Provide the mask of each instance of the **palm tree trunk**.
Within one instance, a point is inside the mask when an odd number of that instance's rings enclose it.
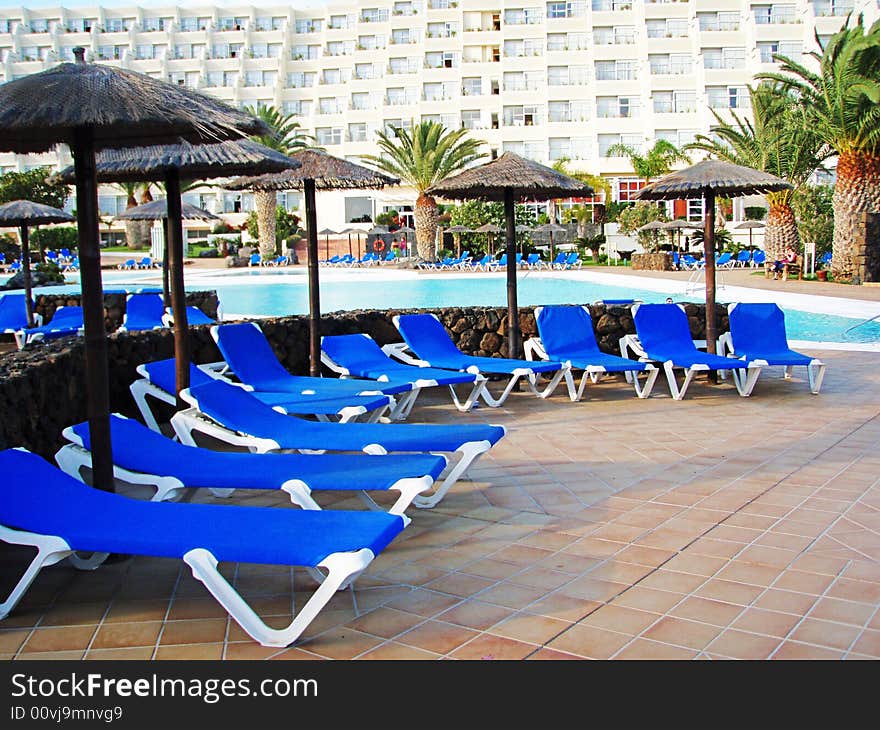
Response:
[[[800,252],[800,240],[795,215],[789,203],[775,201],[768,195],[769,208],[765,233],[764,248],[769,262],[780,259],[787,248],[791,247],[795,252]]]
[[[860,220],[862,213],[880,210],[880,157],[864,152],[846,152],[839,155],[837,166],[837,179],[833,194],[834,230],[831,271],[835,279],[851,279],[854,274],[854,245],[857,231],[862,224]]]
[[[435,259],[434,247],[438,222],[438,207],[436,201],[430,196],[420,193],[415,204],[414,217],[415,221],[417,254],[421,259],[431,261]]]
[[[263,261],[274,258],[276,245],[276,193],[272,191],[256,191],[254,197],[258,231],[258,242],[260,255]]]

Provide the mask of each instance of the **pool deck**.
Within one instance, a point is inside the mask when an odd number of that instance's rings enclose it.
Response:
[[[822,394],[811,396],[801,373],[787,383],[776,370],[762,376],[751,398],[739,398],[732,385],[695,381],[684,401],[674,402],[660,380],[650,399],[640,401],[620,379],[588,387],[586,400],[572,404],[562,392],[546,401],[515,392],[503,407],[458,414],[443,393],[424,394],[409,420],[439,423],[489,422],[507,425],[509,432],[433,510],[409,509],[412,522],[349,591],[337,593],[293,648],[271,650],[251,641],[177,560],[133,558],[81,574],[62,564],[43,571],[17,609],[0,624],[0,659],[877,659],[880,652],[880,354],[861,352],[817,352],[829,365]],[[293,603],[314,585],[304,571],[240,564],[234,577],[238,588],[273,625],[287,624]],[[292,508],[285,494],[234,495],[234,503]],[[327,508],[362,508],[359,500],[318,495]],[[221,501],[200,493],[193,501]]]

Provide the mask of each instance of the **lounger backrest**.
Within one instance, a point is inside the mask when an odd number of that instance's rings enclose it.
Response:
[[[389,366],[389,358],[372,338],[362,334],[351,334],[349,335],[326,336],[322,338],[321,347],[332,360],[353,372],[363,372],[370,369],[385,368]]]
[[[164,313],[164,303],[160,294],[150,293],[135,293],[127,297],[125,321],[127,328],[140,327],[154,328],[162,325],[162,317]]]
[[[784,313],[775,303],[738,303],[730,309],[729,319],[730,325],[730,333],[735,352],[740,350],[756,353],[768,353],[784,351],[789,349],[785,328]]]
[[[172,358],[143,364],[140,368],[152,384],[166,392],[172,394],[176,392],[176,360]],[[191,364],[190,369],[190,388],[215,380],[212,377],[196,366]]]
[[[110,419],[112,449],[114,462],[126,468],[153,474],[156,464],[168,464],[187,456],[186,449],[191,448],[153,431],[135,419],[126,418],[112,413]],[[89,425],[86,420],[65,430],[66,436],[85,449],[91,451],[91,445]]]
[[[198,410],[210,418],[232,430],[258,437],[274,430],[273,423],[280,419],[287,426],[297,423],[307,424],[307,422],[292,415],[284,415],[259,401],[255,396],[241,388],[219,380],[214,379],[189,389],[189,398],[197,403]]]
[[[64,306],[56,309],[51,320],[46,324],[47,328],[71,327],[79,328],[84,326],[83,319],[83,310],[81,306]]]
[[[686,314],[677,304],[667,304],[640,304],[633,317],[635,326],[640,343],[645,351],[649,352],[673,348],[677,349],[681,347],[694,348],[693,341],[690,331]]]
[[[5,294],[0,299],[0,327],[17,330],[27,326],[24,294]]]
[[[224,358],[241,381],[259,389],[261,383],[288,379],[290,374],[277,358],[264,334],[255,323],[243,323],[219,325],[211,330],[215,340]]]
[[[186,309],[188,325],[197,325],[214,324],[214,320],[207,315],[200,309],[194,306],[187,306]]]
[[[754,263],[759,264],[764,263],[766,259],[766,253],[761,250],[756,250],[753,254],[752,259]]]
[[[419,358],[430,362],[434,359],[444,359],[451,356],[460,357],[462,353],[457,347],[440,321],[432,314],[399,315],[396,321],[397,327],[406,343]]]
[[[589,313],[580,306],[563,306],[546,306],[541,309],[536,320],[538,331],[545,351],[551,359],[565,358],[567,353],[599,352],[594,332],[592,319]]]

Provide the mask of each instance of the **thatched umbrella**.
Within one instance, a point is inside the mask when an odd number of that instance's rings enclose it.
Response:
[[[681,233],[685,230],[700,230],[701,226],[682,219],[674,219],[674,220],[663,223],[663,229],[669,231],[673,237],[677,231],[678,244],[677,248],[681,250]],[[675,244],[673,241],[673,247],[675,250]]]
[[[753,220],[746,220],[735,226],[738,229],[748,229],[749,233],[749,246],[750,250],[754,247],[753,240],[753,230],[757,228],[763,228],[767,225],[761,221]]]
[[[474,231],[465,225],[454,225],[445,229],[447,232],[452,234],[456,251],[456,256],[460,256],[461,254],[460,233],[470,233]]]
[[[394,231],[402,236],[403,242],[406,248],[407,254],[409,254],[409,241],[407,236],[415,233],[415,229],[408,226],[403,226],[396,231]]]
[[[506,152],[493,161],[473,167],[447,179],[427,190],[427,194],[449,199],[479,199],[487,201],[504,201],[506,233],[508,321],[508,349],[510,357],[518,357],[521,353],[521,341],[517,297],[516,239],[515,202],[528,200],[541,201],[573,197],[591,197],[594,192],[590,186],[550,168],[510,152]]]
[[[73,50],[76,62],[63,64],[0,85],[0,151],[31,153],[48,151],[58,144],[67,144],[72,152],[76,174],[76,200],[85,343],[88,418],[92,445],[93,483],[100,488],[113,490],[113,477],[110,432],[109,378],[101,277],[95,151],[106,148],[138,147],[177,142],[180,137],[195,144],[269,133],[269,127],[260,120],[210,96],[136,72],[115,67],[85,63],[85,48],[77,47]]]
[[[653,232],[655,247],[657,244],[657,231],[665,229],[665,222],[658,220],[652,220],[638,228],[638,232]]]
[[[714,355],[717,336],[715,318],[715,206],[717,197],[736,197],[791,189],[793,185],[777,177],[751,168],[716,160],[705,160],[687,168],[670,173],[643,188],[634,195],[634,199],[649,200],[703,199],[706,213],[704,235],[704,249],[706,292],[706,331],[707,351]]]
[[[357,237],[357,241],[358,251],[360,248],[360,236],[363,230],[351,227],[342,231],[341,233],[347,235],[348,239],[348,253],[351,257],[353,254],[351,239],[352,234],[355,234]]]
[[[490,250],[494,247],[494,235],[503,232],[504,228],[495,224],[487,223],[475,229],[474,232],[487,234],[487,253],[494,255],[494,251]]]
[[[555,250],[554,233],[563,233],[567,231],[566,228],[558,224],[549,221],[548,223],[542,224],[532,229],[536,232],[545,232],[549,234],[550,252],[550,260],[552,261],[555,257]]]
[[[21,262],[24,287],[27,327],[34,327],[30,262],[28,230],[30,226],[62,222],[71,222],[75,220],[73,216],[60,209],[27,200],[17,200],[0,205],[0,226],[19,227],[21,250]]]
[[[310,372],[314,377],[320,374],[320,315],[318,250],[315,197],[316,190],[361,189],[377,189],[400,182],[398,180],[343,159],[332,156],[323,151],[308,149],[295,152],[290,156],[302,165],[299,169],[276,174],[234,180],[223,187],[233,190],[257,190],[272,191],[302,189],[305,197],[310,314]]]
[[[174,320],[177,393],[189,386],[190,360],[183,269],[183,240],[182,219],[221,220],[209,212],[182,203],[180,196],[181,180],[191,181],[236,175],[256,175],[296,168],[298,164],[287,156],[249,139],[239,139],[211,144],[194,145],[181,139],[175,144],[123,149],[102,150],[96,157],[97,181],[102,182],[139,182],[164,181],[169,203],[158,201],[133,208],[116,217],[125,220],[162,220],[164,231],[163,280],[163,298],[166,306],[171,305]],[[75,177],[74,168],[68,167],[53,177],[63,182],[72,182]],[[177,405],[186,407],[181,400]]]
[[[338,232],[328,228],[325,228],[318,232],[318,235],[325,235],[325,258],[329,260],[329,235],[339,235]]]

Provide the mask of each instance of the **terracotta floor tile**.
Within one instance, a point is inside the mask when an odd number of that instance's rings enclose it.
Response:
[[[130,647],[103,649],[92,649],[87,652],[83,658],[87,660],[103,660],[118,661],[122,660],[143,661],[151,659],[155,648],[151,646],[145,647]]]
[[[507,638],[488,634],[483,634],[452,652],[451,657],[462,660],[504,660],[523,659],[536,650],[536,646]]]
[[[639,586],[680,593],[689,593],[695,590],[706,581],[706,577],[669,570],[659,569],[649,575],[639,583]]]
[[[210,644],[225,641],[227,626],[227,619],[196,619],[185,621],[166,621],[160,638],[160,644],[164,646],[183,644]]]
[[[818,603],[814,606],[810,614],[812,618],[821,619],[860,626],[864,626],[867,621],[874,615],[877,607],[870,604],[860,603],[830,597],[820,598]]]
[[[721,631],[720,627],[678,618],[666,616],[642,633],[643,638],[697,650],[705,648]]]
[[[162,626],[161,622],[127,622],[121,623],[104,624],[99,629],[92,642],[91,650],[103,649],[134,647],[153,647],[156,643]]]
[[[680,604],[669,610],[670,615],[680,618],[696,621],[722,627],[728,626],[742,611],[743,607],[739,605],[697,596],[692,596],[687,598]]]
[[[614,597],[619,595],[630,587],[630,585],[592,578],[590,573],[585,576],[574,580],[561,589],[560,592],[581,600],[593,602],[604,602],[611,601]]]
[[[329,659],[351,659],[381,644],[385,640],[344,627],[326,631],[318,636],[306,640],[302,640],[298,647]]]
[[[4,629],[0,631],[0,653],[13,653],[17,651],[30,634],[30,630],[24,629]]]
[[[784,638],[801,619],[796,615],[757,608],[748,608],[733,624],[733,628],[752,633],[767,635],[774,637]]]
[[[794,641],[784,641],[771,658],[775,660],[839,660],[843,658],[843,652],[826,648],[801,643]]]
[[[38,661],[63,661],[80,660],[84,658],[85,650],[64,650],[62,651],[32,652],[19,653],[16,657],[17,661],[27,660]]]
[[[458,603],[461,599],[438,592],[420,588],[416,588],[407,594],[389,602],[387,606],[401,611],[413,613],[428,618],[436,615]]]
[[[35,629],[20,650],[22,653],[67,651],[76,650],[85,650],[95,632],[95,625],[85,626],[46,628]]]
[[[47,610],[40,624],[41,627],[62,626],[93,625],[101,621],[109,606],[105,601],[98,603],[65,603],[59,604]]]
[[[715,638],[706,648],[707,652],[735,659],[767,659],[779,643],[778,639],[758,635],[732,629],[728,629]]]
[[[593,611],[601,605],[599,602],[587,600],[579,597],[571,596],[562,592],[558,592],[549,595],[545,598],[530,604],[528,608],[528,612],[547,616],[570,622],[576,622]]]
[[[849,647],[859,634],[861,629],[853,626],[814,619],[808,617],[795,629],[790,638],[795,641],[812,644],[834,649],[845,650]]]
[[[780,574],[780,569],[772,567],[747,563],[736,560],[731,562],[720,571],[716,577],[720,579],[764,587],[771,585]]]
[[[660,618],[660,614],[630,608],[614,604],[610,604],[599,608],[581,621],[579,625],[614,631],[627,634],[636,635]]]
[[[657,613],[664,613],[683,600],[685,595],[680,593],[646,587],[642,584],[629,589],[614,599],[612,604]]]
[[[427,651],[395,642],[390,641],[366,652],[359,659],[368,660],[396,660],[408,661],[417,660],[435,660],[440,658],[440,655]]]
[[[348,625],[355,630],[384,638],[390,638],[424,621],[423,617],[418,616],[386,607],[380,607],[361,616],[351,621]]]
[[[164,621],[169,607],[169,600],[121,601],[115,600],[110,606],[103,623],[150,621]],[[218,605],[213,598],[209,600]]]
[[[572,580],[572,575],[567,573],[535,567],[536,568],[530,568],[510,577],[509,582],[515,584],[539,588],[549,591],[563,586],[567,584]]]
[[[482,601],[495,604],[514,609],[520,609],[543,597],[545,593],[544,589],[520,585],[505,581],[480,592],[478,598]]]
[[[866,629],[852,647],[851,652],[866,655],[880,659],[880,631],[871,629]]]
[[[858,580],[851,580],[847,578],[839,578],[828,591],[828,596],[854,601],[866,602],[875,604],[880,603],[880,581],[876,582],[870,582]]]
[[[794,570],[786,570],[775,582],[772,587],[776,588],[818,595],[827,589],[833,580],[832,576],[825,575]],[[836,597],[847,598],[849,597],[841,594]]]
[[[544,644],[572,625],[568,622],[544,616],[522,613],[516,613],[493,626],[488,632],[532,644]]]
[[[183,597],[172,602],[169,611],[168,620],[211,619],[225,618],[227,614],[226,610],[212,597],[205,598]]]
[[[764,591],[760,586],[750,585],[743,583],[717,579],[712,579],[695,591],[696,595],[707,598],[740,605],[749,605]]]
[[[479,630],[485,630],[502,620],[514,611],[510,609],[471,599],[437,615],[437,620],[451,623]]]
[[[438,654],[445,655],[477,636],[479,632],[453,624],[432,620],[423,623],[397,637],[397,642]]]
[[[757,598],[754,605],[760,608],[797,614],[803,616],[818,601],[817,597],[813,595],[791,591],[771,588]]]
[[[663,570],[670,570],[707,577],[714,575],[728,563],[724,558],[717,558],[688,551],[676,555],[663,565]]]
[[[612,657],[618,660],[686,660],[695,658],[698,653],[697,651],[641,638],[637,638]]]
[[[559,650],[587,658],[598,659],[608,659],[632,639],[632,635],[623,634],[587,626],[575,625],[547,644],[548,648]]]
[[[540,648],[534,653],[525,658],[529,660],[538,660],[553,661],[568,660],[583,661],[584,658],[573,654],[545,648]]]
[[[155,659],[160,660],[218,660],[222,658],[224,645],[221,643],[194,643],[190,644],[170,645],[159,646],[156,651]]]

